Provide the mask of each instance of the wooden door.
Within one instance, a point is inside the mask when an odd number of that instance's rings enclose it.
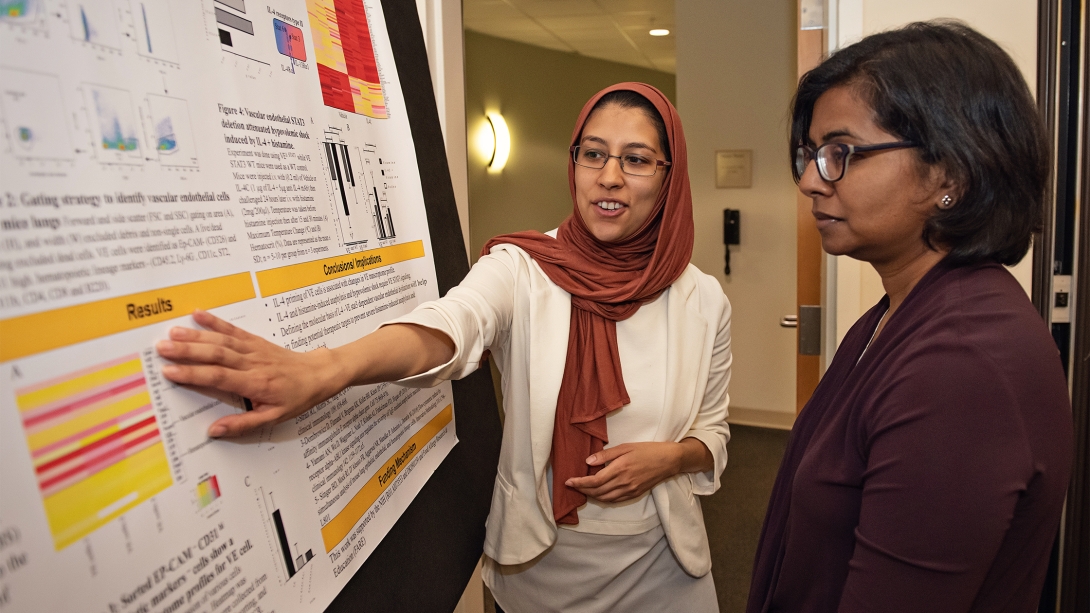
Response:
[[[811,200],[800,193],[797,197],[797,319],[800,323],[796,332],[801,336],[804,332],[806,307],[823,306],[821,286],[822,251],[820,240],[811,211]],[[798,0],[797,60],[798,78],[821,62],[825,45],[825,29],[802,29],[803,0]],[[799,342],[796,375],[796,412],[800,411],[810,398],[820,379],[820,355],[803,355]],[[820,317],[817,332],[820,340]]]

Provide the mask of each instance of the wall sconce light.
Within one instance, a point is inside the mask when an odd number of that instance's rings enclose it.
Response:
[[[486,162],[490,173],[498,173],[504,168],[510,155],[511,141],[509,129],[502,115],[490,112],[486,114],[487,122],[482,125],[477,135],[476,142],[479,153]]]

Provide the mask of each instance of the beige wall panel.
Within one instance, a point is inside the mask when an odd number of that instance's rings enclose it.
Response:
[[[779,327],[780,316],[795,313],[796,277],[796,188],[791,178],[787,148],[787,109],[794,89],[796,68],[796,0],[726,3],[716,0],[688,0],[676,3],[678,107],[686,129],[696,224],[695,265],[719,279],[734,308],[732,326],[734,361],[730,393],[732,416],[746,416],[747,423],[782,426],[789,423],[795,412],[795,329]],[[752,149],[752,188],[717,189],[715,179],[715,150]],[[741,245],[731,248],[731,276],[724,275],[723,208],[741,210]]]

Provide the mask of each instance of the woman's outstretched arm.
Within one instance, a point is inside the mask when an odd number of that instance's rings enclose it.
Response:
[[[279,423],[298,415],[350,386],[397,380],[424,372],[449,361],[454,356],[454,342],[442,332],[410,324],[391,324],[346,345],[332,349],[321,348],[305,353],[292,351],[258,337],[204,311],[195,311],[192,318],[205,329],[171,328],[170,339],[156,344],[159,354],[175,363],[163,367],[163,376],[176,383],[211,388],[245,397],[251,401],[254,411],[224,417],[210,425],[209,435],[213,437],[237,436],[260,426]]]

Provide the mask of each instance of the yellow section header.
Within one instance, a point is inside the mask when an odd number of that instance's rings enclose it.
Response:
[[[425,256],[422,240],[407,243],[276,268],[255,273],[262,297],[266,297],[299,289],[327,281]]]
[[[453,406],[449,404],[409,439],[398,451],[394,452],[367,482],[360,489],[338,514],[321,528],[325,548],[327,553],[333,550],[351,531],[358,522],[377,500],[386,488],[394,482],[396,476],[404,470],[429,441],[451,422],[453,415]]]
[[[69,307],[0,320],[0,363],[23,357],[187,315],[197,308],[206,310],[251,299],[256,297],[249,272],[137,293]]]

